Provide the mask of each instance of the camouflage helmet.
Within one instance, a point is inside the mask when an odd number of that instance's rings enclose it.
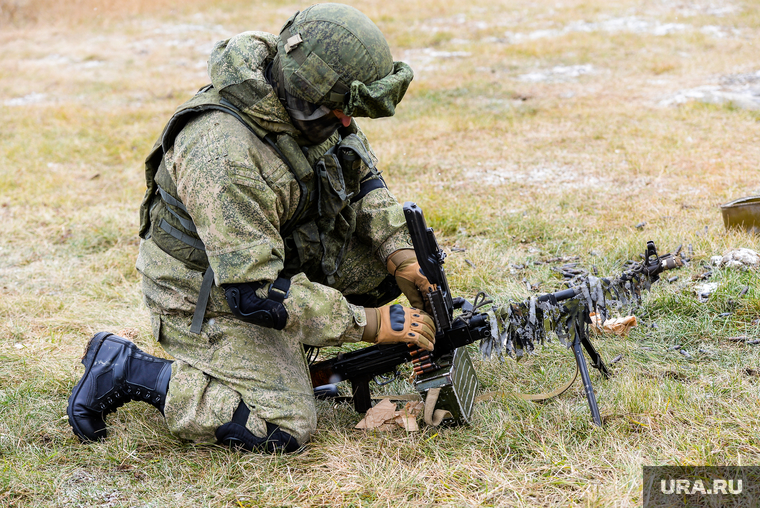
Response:
[[[282,28],[274,65],[288,93],[304,101],[331,109],[338,109],[350,116],[364,116],[375,118],[394,115],[396,103],[401,100],[413,77],[412,69],[403,62],[393,62],[388,44],[380,30],[368,17],[355,8],[342,4],[328,3],[315,5],[293,15]]]

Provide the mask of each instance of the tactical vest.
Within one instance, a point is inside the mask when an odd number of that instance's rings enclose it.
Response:
[[[293,174],[300,188],[300,200],[293,215],[281,228],[280,233],[285,245],[285,262],[280,277],[289,278],[302,271],[314,282],[332,284],[334,280],[356,227],[356,215],[350,204],[355,203],[371,191],[386,185],[375,168],[367,149],[356,134],[358,130],[353,122],[348,128],[339,130],[339,141],[318,157],[311,167],[303,150],[291,135],[268,132],[249,119],[217,93],[210,85],[202,89],[188,102],[180,106],[168,123],[145,163],[147,189],[140,210],[140,238],[152,238],[158,247],[190,268],[205,273],[202,291],[210,292],[213,279],[204,245],[187,210],[178,197],[176,186],[165,166],[164,155],[173,144],[177,135],[190,119],[205,112],[217,110],[232,115],[254,134],[271,147]],[[370,169],[370,174],[360,181],[359,174],[362,160]],[[203,293],[199,299],[198,308],[202,304],[204,310]]]

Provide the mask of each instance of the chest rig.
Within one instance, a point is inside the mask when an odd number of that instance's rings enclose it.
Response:
[[[285,247],[284,266],[273,286],[278,291],[269,293],[276,298],[287,294],[290,277],[302,271],[311,281],[331,285],[334,281],[356,227],[356,213],[350,205],[358,201],[371,191],[385,186],[363,142],[356,134],[358,130],[353,123],[347,128],[339,130],[340,135],[336,144],[309,148],[316,154],[301,148],[291,135],[268,132],[247,118],[209,86],[203,89],[175,112],[146,160],[145,166],[147,190],[140,208],[140,238],[152,238],[158,247],[190,268],[204,274],[191,332],[199,333],[214,278],[203,243],[188,211],[179,198],[176,186],[165,166],[164,155],[173,144],[177,135],[190,119],[209,111],[221,111],[231,115],[271,148],[287,166],[299,185],[300,197],[297,207],[280,231]],[[362,162],[371,170],[367,176],[360,178]]]

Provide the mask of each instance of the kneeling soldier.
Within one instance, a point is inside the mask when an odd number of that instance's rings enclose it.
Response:
[[[155,338],[176,359],[172,362],[147,355],[127,340],[103,332],[90,339],[83,361],[86,370],[69,399],[68,414],[74,433],[86,442],[106,437],[105,415],[131,400],[150,402],[163,413],[171,432],[179,438],[200,442],[234,444],[250,451],[293,451],[308,441],[316,426],[315,403],[303,346],[334,346],[345,342],[410,343],[432,350],[435,332],[432,319],[420,310],[430,284],[418,267],[401,208],[376,169],[377,159],[353,117],[391,117],[414,75],[406,64],[392,60],[388,44],[377,27],[357,9],[339,4],[320,4],[293,15],[278,35],[248,31],[216,45],[208,61],[211,83],[174,113],[146,161],[147,190],[140,211],[142,240],[137,264]],[[414,308],[386,304],[404,292]]]

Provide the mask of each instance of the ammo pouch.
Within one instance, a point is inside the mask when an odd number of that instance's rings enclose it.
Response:
[[[338,144],[329,149],[314,165],[312,184],[316,206],[316,218],[296,225],[285,240],[286,248],[293,245],[295,252],[286,252],[286,259],[291,260],[292,272],[303,271],[310,280],[332,285],[356,227],[356,215],[350,204],[357,202],[372,190],[385,186],[384,182],[377,172],[366,148],[357,134],[350,134]],[[370,173],[363,181],[358,180],[362,161],[370,168]]]

